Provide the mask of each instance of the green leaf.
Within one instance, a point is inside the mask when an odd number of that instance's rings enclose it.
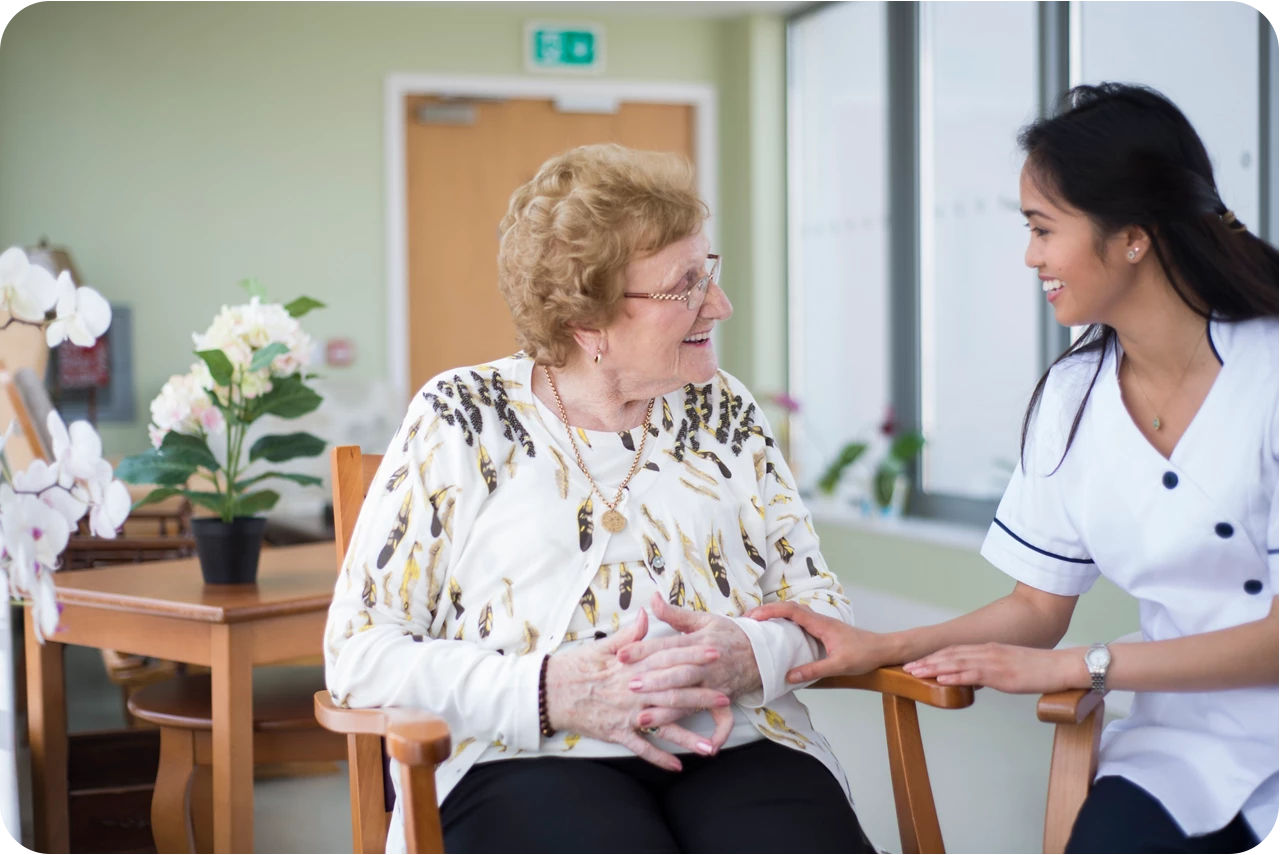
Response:
[[[151,491],[144,497],[133,503],[131,511],[135,510],[148,504],[158,502],[183,492],[182,490],[170,487],[163,487]]]
[[[288,480],[303,486],[319,486],[323,484],[323,480],[315,476],[298,473],[292,473],[277,471],[270,471],[236,482],[235,490],[243,490],[262,480],[273,477]]]
[[[299,432],[290,434],[261,436],[251,447],[249,457],[250,462],[262,459],[272,462],[281,462],[300,457],[314,457],[320,455],[326,448],[325,441],[306,432]]]
[[[249,277],[239,281],[239,286],[245,290],[249,297],[257,297],[264,302],[267,298],[266,289],[259,280],[253,277]]]
[[[261,415],[271,414],[287,418],[295,418],[315,410],[322,401],[321,396],[305,386],[300,376],[296,374],[288,377],[273,379],[273,387],[271,391],[250,402],[252,408],[248,420],[251,421]]]
[[[827,468],[819,479],[817,485],[822,492],[829,495],[833,493],[845,469],[859,458],[866,450],[868,444],[861,442],[850,442],[843,447],[835,459]]]
[[[220,350],[213,350],[199,351],[195,354],[200,357],[208,367],[215,384],[219,386],[229,386],[231,382],[233,373],[233,367],[228,357]]]
[[[902,466],[891,459],[887,459],[878,467],[873,480],[873,490],[875,501],[880,508],[888,508],[892,501],[895,484],[898,476],[902,471]]]
[[[285,305],[286,311],[294,318],[300,317],[312,310],[327,307],[324,303],[306,296],[302,296]]]
[[[921,450],[925,443],[924,437],[917,432],[911,431],[900,434],[893,440],[888,454],[892,458],[905,463],[913,459]]]
[[[163,439],[159,451],[162,458],[167,461],[205,468],[213,472],[219,471],[221,467],[204,439],[170,430]]]
[[[183,485],[195,472],[197,466],[162,456],[158,450],[151,449],[145,452],[123,459],[115,470],[116,476],[127,483],[140,484],[155,484],[165,486]]]
[[[249,371],[259,371],[269,366],[272,361],[278,356],[288,352],[288,346],[280,342],[273,342],[268,345],[255,351],[249,366]]]
[[[233,505],[232,517],[249,516],[271,509],[281,497],[277,492],[270,490],[264,490],[242,496]]]
[[[223,514],[225,503],[225,498],[221,493],[204,491],[182,490],[181,493],[194,504],[213,511],[226,519]]]

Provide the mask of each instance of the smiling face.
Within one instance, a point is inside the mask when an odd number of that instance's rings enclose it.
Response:
[[[1127,256],[1130,240],[1123,231],[1099,241],[1093,222],[1086,214],[1067,205],[1065,201],[1051,199],[1037,184],[1031,166],[1024,165],[1020,181],[1020,205],[1030,233],[1024,262],[1037,271],[1058,323],[1065,325],[1082,325],[1094,323],[1110,323],[1133,293],[1132,284],[1136,266]],[[1145,239],[1139,255],[1145,254]]]
[[[630,399],[666,394],[689,383],[702,383],[712,378],[718,366],[710,339],[711,330],[719,320],[727,320],[732,314],[731,302],[717,283],[710,283],[698,311],[690,311],[684,302],[625,297],[618,315],[605,329],[605,367],[616,375],[618,388]],[[676,242],[651,255],[632,260],[625,269],[625,292],[681,294],[706,273],[709,245],[705,236],[700,233]]]

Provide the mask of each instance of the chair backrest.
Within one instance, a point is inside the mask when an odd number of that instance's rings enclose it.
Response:
[[[54,409],[47,393],[29,368],[22,368],[15,372],[8,370],[0,362],[0,389],[3,393],[3,404],[0,409],[10,411],[17,422],[17,435],[26,444],[27,452],[12,456],[13,447],[9,449],[10,465],[22,469],[35,459],[49,461],[52,457],[52,449],[46,426],[48,413]],[[0,431],[8,425],[0,424]]]
[[[387,748],[403,765],[407,846],[410,853],[443,851],[434,787],[434,765],[447,757],[450,748],[448,729],[442,720],[405,720],[396,725],[394,711],[371,715],[369,710],[341,711],[328,702],[327,691],[317,695],[318,709],[324,708],[323,725],[347,731],[354,849],[358,852],[383,852],[391,816],[390,781],[386,765]],[[330,451],[337,564],[340,573],[360,509],[383,456],[361,453],[359,446],[336,446]],[[386,735],[388,746],[383,745],[382,734]]]
[[[335,539],[339,572],[340,572],[359,512],[382,458],[379,454],[362,454],[359,445],[336,446],[331,449],[331,465],[334,517]]]

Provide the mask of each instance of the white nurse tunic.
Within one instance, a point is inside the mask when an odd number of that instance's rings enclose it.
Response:
[[[1084,593],[1101,573],[1139,600],[1143,639],[1162,640],[1234,626],[1266,617],[1280,585],[1277,571],[1278,379],[1277,324],[1273,318],[1234,323],[1209,322],[1210,342],[1222,367],[1201,408],[1167,460],[1136,428],[1122,401],[1118,381],[1119,345],[1108,348],[1068,454],[1059,466],[1072,420],[1097,366],[1096,356],[1067,360],[1052,369],[1028,437],[1024,465],[1016,469],[982,547],[982,556],[1019,581],[1057,595]],[[1187,835],[1217,831],[1241,811],[1260,840],[1273,828],[1277,811],[1277,686],[1273,685],[1211,692],[1139,692],[1130,715],[1104,729],[1098,776],[1124,776],[1159,799]]]

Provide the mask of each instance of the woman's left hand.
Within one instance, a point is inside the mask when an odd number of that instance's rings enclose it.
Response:
[[[638,694],[654,694],[654,707],[662,707],[661,692],[672,689],[699,686],[721,691],[733,698],[761,688],[761,679],[754,653],[746,633],[728,617],[672,606],[656,592],[650,604],[654,617],[677,629],[677,634],[629,643],[617,652],[618,661],[629,664],[642,663],[648,669],[631,682],[631,689]],[[717,724],[715,744],[719,747],[732,728],[732,717],[727,708],[711,711]],[[681,664],[672,664],[678,653],[691,647],[704,647],[705,651],[701,664],[687,664],[688,655],[680,656]],[[666,710],[657,709],[654,713],[662,717]]]
[[[905,671],[915,677],[936,679],[939,684],[985,686],[1009,693],[1041,693],[1088,687],[1089,683],[1082,652],[1075,649],[1050,650],[997,643],[986,643],[973,645],[958,645],[945,648],[902,666]]]

